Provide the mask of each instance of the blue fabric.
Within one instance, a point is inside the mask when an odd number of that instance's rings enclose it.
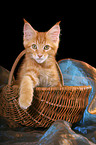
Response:
[[[79,134],[78,134],[74,131],[72,130],[71,126],[72,125],[67,122],[62,120],[58,120],[54,122],[50,127],[44,134],[39,141],[39,143],[37,144],[42,145],[62,145],[60,144],[65,145],[93,145],[93,143],[96,143],[95,137],[95,133],[94,131],[95,131],[96,127],[94,126],[87,127],[87,130],[90,131],[91,138],[89,137],[86,138],[86,134],[85,137],[83,134],[83,136]],[[92,132],[93,130],[94,134],[92,136],[92,134],[91,130]],[[83,127],[82,130],[80,131],[83,131]],[[90,141],[88,140],[89,138],[90,140]]]
[[[94,77],[96,74],[95,75],[93,69],[92,71],[90,66],[89,68],[90,65],[87,65],[83,62],[77,60],[71,59],[65,59],[60,61],[59,60],[59,65],[62,72],[64,81],[64,85],[69,86],[81,86],[86,85],[86,86],[90,85],[92,88],[91,92],[88,99],[88,106],[87,106],[82,119],[80,122],[80,124],[84,124],[83,125],[87,123],[88,124],[92,123],[96,123],[96,115],[90,114],[88,111],[88,107],[92,100],[94,96],[95,94],[96,96],[96,77],[94,80]]]

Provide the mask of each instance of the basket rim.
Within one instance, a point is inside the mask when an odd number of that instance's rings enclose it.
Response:
[[[91,89],[93,88],[89,85],[75,86],[69,86],[66,85],[62,86],[57,86],[53,87],[55,86],[51,87],[44,87],[40,86],[42,87],[38,86],[33,89],[36,90],[51,90],[49,89],[53,90],[57,90],[70,89],[68,90],[76,89],[74,90],[79,89],[85,89],[83,88],[87,89]],[[7,84],[3,87],[9,87],[9,88],[13,87],[17,87],[18,89],[19,85],[13,83],[10,85]]]
[[[59,90],[71,90],[82,89],[80,90],[85,89],[91,89],[93,88],[89,85],[87,86],[83,85],[85,86],[68,86],[54,87],[37,87],[36,86],[35,91],[44,90],[42,91],[47,91],[54,90],[52,91]]]

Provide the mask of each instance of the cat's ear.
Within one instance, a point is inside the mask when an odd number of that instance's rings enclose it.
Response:
[[[60,26],[59,25],[61,21],[60,21],[54,25],[47,33],[47,37],[51,40],[54,42],[52,43],[59,43],[59,39],[60,31]]]
[[[24,38],[23,36],[24,40],[25,41],[31,41],[33,37],[36,37],[36,32],[37,32],[24,18],[24,28],[23,33],[24,31]]]

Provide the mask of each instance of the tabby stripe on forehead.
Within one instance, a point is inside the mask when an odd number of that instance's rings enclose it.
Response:
[[[44,32],[39,32],[37,36],[37,40],[39,44],[42,44],[46,42],[46,37]]]

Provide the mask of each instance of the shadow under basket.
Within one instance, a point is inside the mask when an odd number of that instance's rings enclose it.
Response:
[[[52,87],[47,87],[49,88],[41,87],[36,87],[34,91],[34,98],[31,106],[26,110],[24,110],[20,108],[18,103],[19,93],[19,87],[16,85],[12,85],[12,83],[11,83],[14,70],[19,60],[25,53],[25,51],[21,52],[15,61],[15,63],[14,63],[10,73],[8,85],[4,86],[0,95],[0,116],[1,116],[7,120],[9,127],[19,127],[23,125],[23,126],[36,127],[43,127],[45,128],[50,126],[54,121],[59,120],[65,120],[71,123],[75,123],[81,120],[82,117],[85,109],[88,104],[88,97],[91,90],[91,86],[72,86]],[[58,69],[61,74],[59,67],[58,68]],[[61,82],[62,80],[62,74],[61,76]]]

